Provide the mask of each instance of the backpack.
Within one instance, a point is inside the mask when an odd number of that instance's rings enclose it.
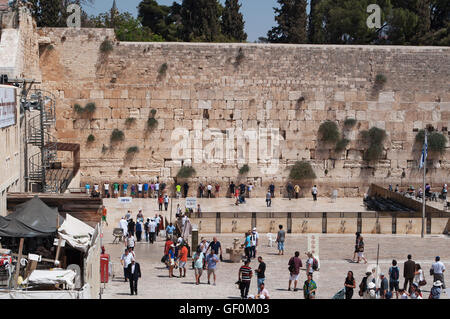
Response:
[[[399,277],[399,271],[398,267],[391,267],[391,279],[397,281],[398,281]]]
[[[316,258],[313,258],[313,260],[312,269],[315,271],[319,270],[318,269],[318,262]]]

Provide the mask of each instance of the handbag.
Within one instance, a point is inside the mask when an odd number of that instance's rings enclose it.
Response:
[[[425,286],[427,283],[425,279],[421,281],[419,281],[419,286]]]
[[[161,262],[163,263],[167,262],[166,261],[167,256],[165,255],[161,258]]]

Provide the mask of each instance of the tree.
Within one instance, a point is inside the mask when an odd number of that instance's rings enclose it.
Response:
[[[237,0],[225,0],[225,6],[223,10],[222,19],[222,33],[226,36],[235,41],[242,42],[247,41],[247,35],[244,31],[244,26],[245,24],[242,13],[239,12],[241,7]]]
[[[180,17],[180,10],[181,6],[175,2],[170,6],[159,5],[155,0],[142,0],[138,7],[138,16],[142,21],[142,25],[151,29],[153,33],[161,36],[167,41],[178,41],[179,26],[181,18]]]
[[[315,25],[317,23],[317,19],[319,19],[320,18],[316,15],[317,7],[321,0],[311,0],[310,3],[310,13],[308,19],[308,42],[310,43],[314,43]]]
[[[274,8],[276,15],[275,20],[278,24],[278,26],[272,28],[268,33],[268,38],[271,43],[307,43],[307,31],[306,27],[307,17],[306,12],[307,0],[277,0],[281,8]]]
[[[52,27],[58,27],[62,26],[62,21],[61,17],[62,9],[62,4],[60,0],[40,0],[39,3],[40,10],[39,21],[39,26]]]
[[[218,0],[183,0],[181,7],[182,31],[182,39],[185,41],[212,42],[216,42],[224,39],[221,33],[220,19],[222,12],[222,7]]]

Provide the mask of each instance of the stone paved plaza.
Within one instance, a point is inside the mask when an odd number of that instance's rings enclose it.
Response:
[[[318,286],[317,299],[329,299],[342,288],[347,271],[352,269],[358,286],[367,268],[376,264],[377,247],[380,243],[379,269],[386,273],[393,258],[399,261],[401,280],[399,285],[403,285],[403,264],[408,253],[412,254],[414,260],[420,263],[428,283],[423,290],[424,298],[428,298],[432,283],[432,278],[429,274],[429,269],[436,255],[440,255],[443,262],[449,267],[450,259],[449,238],[445,236],[427,236],[424,240],[416,235],[378,235],[364,234],[366,246],[366,254],[369,264],[349,263],[353,255],[354,235],[313,234],[287,234],[284,256],[278,256],[276,247],[269,247],[266,234],[261,234],[260,246],[257,253],[263,257],[267,265],[266,276],[266,286],[272,298],[281,299],[303,299],[302,291],[295,292],[287,290],[289,276],[287,262],[297,249],[304,264],[304,252],[311,248],[313,241],[320,260],[320,271],[315,273],[314,278]],[[129,296],[129,284],[124,282],[123,273],[119,258],[124,248],[123,243],[112,244],[112,224],[105,229],[103,243],[114,264],[114,277],[105,287],[102,298],[110,299],[134,298],[167,299],[209,299],[213,298],[224,299],[240,299],[240,293],[236,285],[240,264],[227,262],[228,256],[224,251],[224,262],[218,264],[216,286],[206,284],[207,280],[205,272],[201,277],[202,285],[196,286],[194,274],[189,261],[186,278],[169,278],[167,269],[160,261],[163,254],[164,240],[160,237],[154,245],[143,242],[137,243],[135,251],[142,273],[138,288],[139,296]],[[237,234],[217,234],[224,248],[230,247],[234,238],[243,237]],[[256,276],[251,284],[250,294],[256,294]],[[299,282],[300,289],[306,277],[303,266]],[[199,234],[210,240],[215,234]],[[250,267],[257,268],[258,262],[253,260]],[[448,294],[442,294],[443,299],[449,299]],[[354,298],[359,299],[356,288]],[[174,274],[179,275],[178,270],[174,270]],[[448,286],[450,281],[446,279]]]

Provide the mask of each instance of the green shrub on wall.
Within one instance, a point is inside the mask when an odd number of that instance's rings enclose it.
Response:
[[[315,179],[316,175],[313,170],[309,162],[303,161],[299,161],[294,164],[290,171],[289,178],[289,179],[294,180],[304,180]]]
[[[441,133],[437,132],[429,132],[428,135],[427,139],[428,145],[428,151],[442,154],[445,152],[446,148],[447,140],[446,136]],[[420,130],[417,134],[415,140],[418,145],[419,143],[421,147],[424,143],[425,136],[425,132],[424,130]],[[419,148],[422,149],[422,147]]]
[[[189,166],[185,166],[181,167],[177,174],[177,177],[182,178],[189,178],[193,176],[196,172],[195,169]]]
[[[136,121],[136,119],[132,117],[130,117],[126,119],[125,124],[128,128],[129,127],[135,123]]]
[[[383,151],[384,146],[384,142],[387,136],[385,130],[376,127],[372,127],[370,130],[361,132],[363,139],[368,143],[366,151],[364,156],[367,161],[376,160],[381,158]]]
[[[246,164],[244,164],[239,170],[239,175],[242,175],[246,174],[250,171],[250,167]]]
[[[356,125],[357,121],[356,119],[351,118],[347,118],[344,122],[344,126],[348,128],[352,128]]]
[[[336,123],[332,121],[325,121],[320,125],[319,130],[320,140],[325,142],[328,143],[336,143],[339,141],[340,135],[338,127]]]
[[[108,53],[112,51],[113,51],[113,42],[108,39],[106,39],[101,43],[100,48],[101,53],[107,54]]]
[[[90,134],[87,139],[88,144],[89,143],[93,143],[95,140],[95,136],[91,134]]]
[[[115,129],[114,129],[111,135],[111,139],[110,137],[111,142],[119,142],[124,140],[124,134],[121,130]]]
[[[335,149],[336,152],[341,152],[345,150],[350,141],[348,139],[342,138],[337,143]]]

